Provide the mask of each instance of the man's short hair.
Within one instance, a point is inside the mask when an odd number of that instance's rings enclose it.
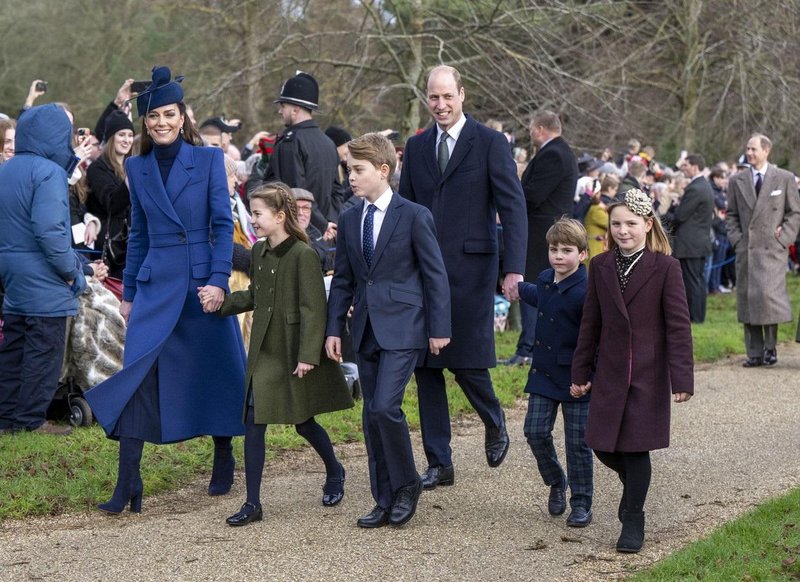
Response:
[[[766,150],[771,151],[772,146],[772,142],[767,136],[762,134],[757,133],[752,135],[750,139],[756,138],[760,140],[761,145],[762,149]]]
[[[574,246],[580,251],[584,251],[588,250],[588,238],[587,233],[582,223],[575,219],[562,217],[549,228],[546,234],[546,240],[549,245],[556,245],[560,244],[565,245]]]
[[[727,174],[724,168],[718,164],[711,167],[709,176],[712,178],[725,178]]]
[[[391,141],[386,137],[379,133],[374,132],[365,134],[348,142],[347,147],[352,157],[356,159],[369,161],[374,167],[379,168],[386,163],[390,170],[390,175],[395,171],[396,165],[396,159],[395,148]]]
[[[436,73],[444,71],[449,72],[452,76],[456,84],[457,90],[460,91],[463,87],[463,83],[459,71],[455,68],[451,66],[447,65],[437,65],[432,68],[428,73],[426,80],[426,87],[432,75]]]
[[[645,175],[647,171],[647,167],[642,161],[636,160],[632,160],[628,165],[628,173],[633,176],[637,178],[641,178]]]
[[[686,162],[690,165],[698,167],[701,171],[705,169],[706,166],[704,157],[700,154],[689,154],[686,158]]]
[[[542,127],[549,132],[559,134],[562,132],[562,125],[559,116],[554,112],[547,110],[544,110],[533,113],[532,122],[534,126]]]

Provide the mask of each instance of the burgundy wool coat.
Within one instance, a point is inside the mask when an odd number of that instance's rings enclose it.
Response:
[[[585,436],[586,444],[594,450],[609,452],[639,452],[669,447],[671,394],[681,392],[693,393],[693,361],[691,327],[679,261],[666,255],[645,250],[643,257],[635,267],[625,292],[621,292],[616,271],[613,251],[600,254],[591,261],[590,274],[579,335],[572,365],[572,382],[582,385],[592,380],[591,400]]]

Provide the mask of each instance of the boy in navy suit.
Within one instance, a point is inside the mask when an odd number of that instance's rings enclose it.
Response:
[[[586,527],[592,520],[593,472],[592,452],[584,441],[589,402],[589,393],[577,399],[570,395],[572,357],[576,346],[587,288],[586,268],[582,263],[586,258],[588,247],[587,234],[582,224],[574,219],[561,218],[547,232],[548,256],[551,267],[540,273],[535,284],[523,282],[519,284],[520,299],[538,309],[531,368],[525,390],[530,396],[524,428],[525,435],[536,459],[538,468],[545,484],[551,487],[548,503],[548,512],[557,517],[565,512],[567,482],[571,490],[570,505],[572,509],[566,524],[572,527]],[[564,419],[565,443],[568,470],[566,476],[559,462],[553,444],[552,431],[560,403]]]
[[[326,350],[329,357],[338,361],[341,357],[341,339],[348,310],[353,305],[351,332],[356,351],[364,400],[362,422],[369,462],[371,488],[376,504],[372,511],[357,520],[357,526],[367,528],[403,525],[414,516],[423,484],[416,470],[406,419],[401,408],[406,385],[427,348],[436,355],[450,342],[451,320],[450,294],[447,275],[437,240],[432,214],[424,207],[404,199],[390,189],[388,182],[395,169],[396,159],[393,144],[381,134],[369,133],[348,143],[349,181],[355,196],[364,200],[339,216],[335,269],[329,297]]]

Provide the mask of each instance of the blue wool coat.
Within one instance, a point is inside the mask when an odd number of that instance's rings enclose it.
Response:
[[[438,356],[427,354],[425,366],[433,368],[464,368],[483,369],[494,367],[496,363],[494,340],[494,297],[498,279],[498,232],[496,218],[499,214],[502,227],[505,272],[522,274],[525,270],[525,253],[527,246],[527,224],[525,199],[508,143],[504,135],[481,124],[468,115],[444,173],[439,172],[436,155],[437,130],[435,124],[421,134],[410,138],[406,145],[399,189],[400,195],[428,208],[433,216],[439,243],[447,272],[451,296],[452,341]]]
[[[62,317],[77,314],[78,296],[86,287],[80,260],[71,246],[67,177],[77,161],[71,148],[72,127],[66,113],[54,103],[32,108],[21,117],[17,128],[15,157],[0,166],[0,281],[5,288],[4,313],[10,315],[45,317]],[[66,283],[74,280],[72,288]]]
[[[161,443],[174,442],[206,434],[221,436],[243,434],[241,412],[244,402],[244,378],[246,358],[236,318],[203,313],[197,294],[198,286],[213,285],[228,290],[233,244],[233,227],[222,155],[220,149],[199,147],[183,143],[176,157],[165,187],[153,153],[128,159],[127,170],[131,196],[132,220],[124,277],[124,300],[133,301],[126,341],[123,370],[86,394],[97,418],[107,434],[111,434],[124,408],[142,384],[148,372],[157,363],[159,408],[161,419]]]
[[[521,300],[539,309],[532,358],[532,365],[524,392],[538,394],[557,401],[584,401],[589,399],[590,393],[577,400],[569,395],[571,380],[571,365],[579,333],[584,301],[587,289],[587,275],[586,268],[582,263],[576,272],[559,283],[554,283],[554,271],[551,267],[540,273],[535,284],[524,282],[518,284]]]

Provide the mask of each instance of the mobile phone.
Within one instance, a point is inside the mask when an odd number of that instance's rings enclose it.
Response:
[[[150,81],[133,81],[130,86],[130,90],[135,93],[141,93],[146,90],[149,85],[150,85]]]
[[[47,92],[48,83],[45,81],[38,81],[35,86],[35,90],[38,92],[43,92],[43,93]]]
[[[78,128],[77,133],[78,137],[82,137],[91,133],[89,129],[85,128],[81,127],[83,128]]]

